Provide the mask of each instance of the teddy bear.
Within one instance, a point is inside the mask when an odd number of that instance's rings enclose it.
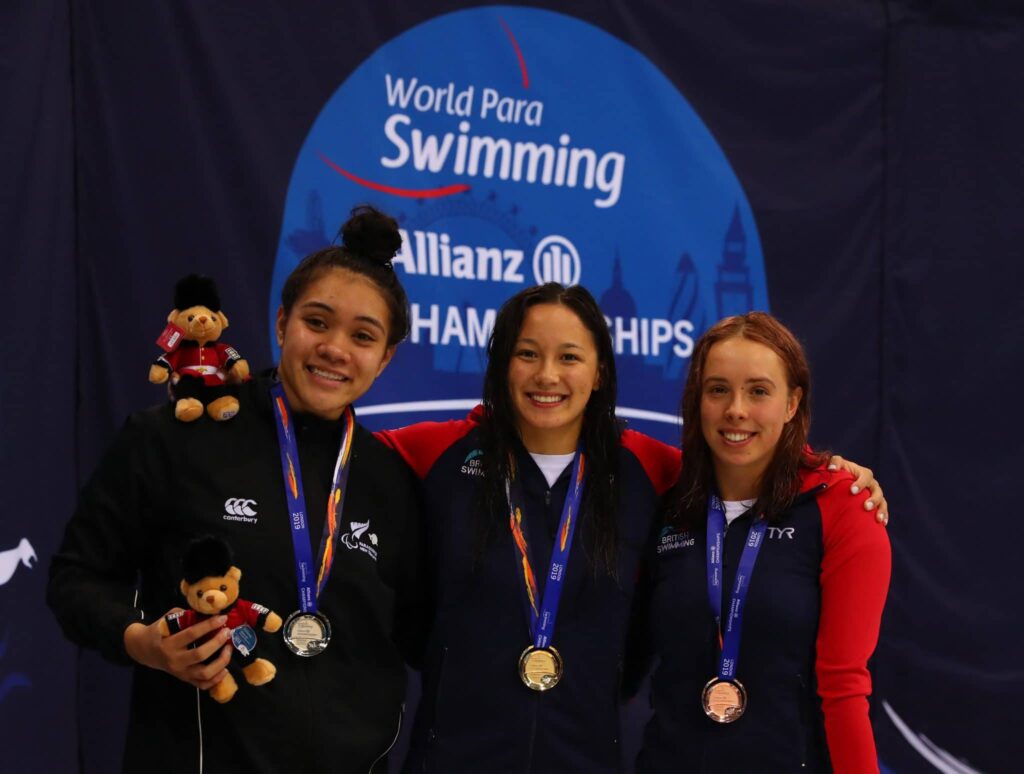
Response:
[[[258,626],[268,633],[278,632],[282,625],[282,617],[263,606],[239,597],[239,583],[242,573],[233,563],[232,551],[227,543],[216,537],[208,536],[190,542],[182,561],[183,577],[179,588],[187,601],[190,609],[171,613],[161,619],[159,629],[163,637],[181,631],[211,616],[227,615],[226,627],[232,630],[231,642],[234,649],[232,664],[240,662],[246,682],[255,686],[263,685],[274,679],[277,670],[274,664],[266,659],[256,657],[253,651],[258,639],[253,628]],[[229,702],[238,690],[238,685],[230,670],[224,679],[209,689],[210,696],[219,703]]]
[[[157,342],[165,351],[149,368],[149,381],[160,385],[170,380],[171,397],[175,402],[175,415],[180,421],[189,422],[199,418],[205,408],[210,417],[218,421],[228,420],[237,413],[240,404],[228,385],[247,381],[250,372],[248,364],[233,347],[218,341],[221,334],[228,326],[228,319],[222,311],[218,290],[213,280],[201,275],[191,274],[178,281],[174,295],[174,307],[167,318],[167,326]]]

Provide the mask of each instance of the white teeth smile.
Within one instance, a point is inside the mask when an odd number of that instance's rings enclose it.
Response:
[[[531,400],[540,403],[546,403],[551,404],[560,402],[564,400],[565,396],[556,396],[530,395]]]
[[[341,382],[346,380],[346,377],[319,369],[311,366],[307,369],[314,375],[334,381]]]
[[[741,442],[746,440],[752,436],[752,433],[731,433],[727,432],[723,434],[726,440],[733,442]]]

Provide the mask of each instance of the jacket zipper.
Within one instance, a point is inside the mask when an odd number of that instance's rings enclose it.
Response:
[[[800,765],[801,769],[806,769],[809,760],[808,749],[809,714],[807,710],[806,702],[807,688],[802,674],[798,673],[797,678],[799,690],[798,698],[799,718],[798,739],[800,758]]]
[[[528,774],[532,771],[533,756],[538,713],[539,707],[540,693],[533,696],[534,703],[530,730],[528,749],[528,753],[525,772]]]
[[[204,767],[203,752],[204,754],[203,737],[203,732],[201,706],[201,693],[198,687],[195,689],[196,697],[197,729],[198,731],[198,774],[203,774]]]
[[[387,756],[394,747],[397,742],[401,731],[404,714],[404,703],[399,711],[398,722],[395,733],[392,740],[388,746],[373,762],[368,770],[368,774],[373,774],[373,772],[378,763]]]

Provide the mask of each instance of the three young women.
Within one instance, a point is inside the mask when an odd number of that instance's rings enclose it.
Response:
[[[678,451],[615,423],[616,381],[610,338],[602,314],[587,290],[550,285],[527,289],[511,299],[497,316],[481,408],[461,422],[422,424],[383,434],[420,477],[429,515],[430,583],[417,583],[420,561],[412,491],[401,463],[357,425],[346,430],[348,410],[386,366],[408,328],[404,294],[387,262],[399,246],[394,222],[363,211],[346,225],[344,247],[324,250],[303,261],[285,285],[277,327],[282,360],[276,372],[241,387],[241,413],[228,423],[182,425],[167,407],[132,417],[88,485],[52,566],[49,600],[71,639],[148,668],[137,668],[125,770],[140,770],[360,771],[372,769],[394,738],[402,693],[402,657],[415,660],[422,613],[434,610],[424,668],[424,690],[407,770],[615,771],[619,769],[618,690],[634,586],[662,496],[678,475]],[[179,559],[188,538],[208,532],[227,537],[245,574],[243,593],[283,613],[329,620],[332,639],[321,654],[301,659],[278,637],[263,637],[259,654],[277,664],[277,678],[258,688],[243,685],[228,708],[201,699],[189,685],[207,689],[222,677],[231,655],[219,617],[162,639],[154,617],[176,604]],[[321,533],[345,463],[345,433],[351,433],[350,489],[335,512],[337,530],[359,524],[340,540],[328,527],[315,565],[333,568],[319,595],[297,567],[304,560],[288,548]],[[306,501],[286,500],[282,460],[293,450]],[[227,518],[225,502],[251,500],[255,514],[244,521]],[[296,538],[291,516],[300,505],[309,531]],[[343,561],[322,562],[328,545],[347,552]]]

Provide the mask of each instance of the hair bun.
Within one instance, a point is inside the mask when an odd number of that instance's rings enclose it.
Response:
[[[401,247],[402,239],[395,219],[368,205],[362,205],[353,209],[350,217],[341,227],[342,242],[345,249],[370,261],[388,266]]]

